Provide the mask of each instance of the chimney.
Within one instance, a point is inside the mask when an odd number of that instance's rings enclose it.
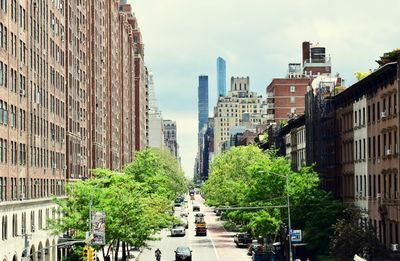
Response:
[[[303,66],[304,68],[304,62],[305,60],[309,60],[310,58],[310,42],[306,41],[302,43],[303,61],[302,59]]]

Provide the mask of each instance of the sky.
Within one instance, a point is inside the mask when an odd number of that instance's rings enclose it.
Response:
[[[216,75],[216,59],[219,55],[226,60],[227,74],[227,91],[229,87],[229,79],[233,76],[250,76],[250,89],[265,97],[266,87],[273,78],[286,77],[288,63],[301,63],[302,41],[308,41],[325,47],[332,60],[332,72],[341,74],[348,87],[355,82],[354,72],[378,68],[375,60],[384,53],[400,47],[400,31],[399,20],[400,0],[375,1],[371,0],[337,0],[333,1],[313,0],[283,0],[279,1],[259,0],[128,0],[132,5],[140,27],[145,48],[145,64],[154,74],[155,89],[158,107],[162,112],[163,118],[175,120],[177,124],[179,150],[185,175],[192,178],[197,148],[197,124],[198,118],[197,97],[198,75],[209,75],[209,111],[211,117],[217,100]]]

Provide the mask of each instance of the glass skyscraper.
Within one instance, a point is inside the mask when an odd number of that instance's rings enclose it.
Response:
[[[198,97],[198,132],[199,134],[201,130],[207,122],[208,120],[208,76],[206,75],[203,75],[199,76]]]
[[[221,57],[218,57],[217,60],[217,85],[218,97],[221,96],[226,96],[226,64],[225,60]]]

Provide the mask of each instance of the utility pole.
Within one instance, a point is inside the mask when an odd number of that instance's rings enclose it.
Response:
[[[288,232],[289,237],[288,242],[289,240],[289,255],[290,261],[293,261],[292,245],[291,234],[291,222],[290,209],[290,205],[289,188],[289,180],[288,182],[289,177],[286,173],[286,178],[287,194],[287,198],[288,216],[288,224],[289,234]]]

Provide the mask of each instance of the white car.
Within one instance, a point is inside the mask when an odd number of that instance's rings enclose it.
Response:
[[[180,214],[181,217],[188,217],[188,212],[186,211],[182,211]]]
[[[171,230],[171,236],[185,236],[185,228],[181,225],[174,225],[172,229]]]

